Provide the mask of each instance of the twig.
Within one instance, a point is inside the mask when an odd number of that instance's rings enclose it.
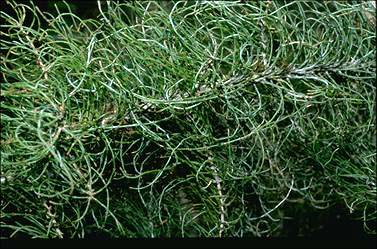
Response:
[[[211,168],[213,171],[213,173],[217,189],[219,195],[220,203],[220,226],[219,237],[222,237],[224,230],[225,230],[224,225],[225,223],[226,225],[225,216],[225,197],[223,196],[221,183],[222,181],[217,172],[216,166],[212,165]]]
[[[47,212],[47,217],[51,220],[52,224],[55,228],[56,234],[57,232],[58,237],[62,239],[63,238],[63,234],[60,229],[59,230],[58,224],[55,219],[55,214],[53,214],[51,210],[52,208],[50,205],[49,207],[45,201],[44,206],[45,208],[46,206]]]

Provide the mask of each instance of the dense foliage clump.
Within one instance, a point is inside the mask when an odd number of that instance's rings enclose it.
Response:
[[[354,218],[363,220],[366,231],[375,233],[376,211],[376,98],[375,8],[367,2],[353,4],[343,1],[244,1],[128,2],[104,1],[98,3],[98,18],[83,20],[72,12],[67,4],[64,12],[57,8],[54,14],[42,12],[35,5],[10,2],[14,15],[2,11],[1,70],[1,237],[22,236],[72,238],[100,234],[116,237],[281,236],[286,218],[301,219],[291,211],[300,205],[306,208],[305,216],[312,209],[331,209],[335,205],[347,207]]]

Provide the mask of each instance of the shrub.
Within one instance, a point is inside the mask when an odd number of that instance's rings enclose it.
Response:
[[[313,209],[330,209],[337,205],[348,207],[354,218],[362,218],[367,232],[375,233],[376,209],[376,69],[374,8],[369,3],[279,1],[243,2],[121,2],[98,3],[98,18],[83,20],[72,12],[67,4],[63,13],[58,7],[55,15],[41,11],[33,4],[9,3],[15,15],[1,11],[3,22],[1,71],[1,229],[2,237],[83,237],[99,234],[116,237],[275,236],[282,234],[285,220],[299,204],[307,207],[306,215]]]

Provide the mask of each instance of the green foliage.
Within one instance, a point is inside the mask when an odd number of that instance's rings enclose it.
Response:
[[[303,203],[313,208],[330,208],[337,203],[348,207],[355,217],[363,219],[367,232],[376,233],[375,228],[367,226],[376,222],[376,66],[374,8],[366,3],[351,4],[343,1],[265,1],[129,2],[121,3],[111,1],[98,4],[99,18],[84,20],[72,13],[68,4],[55,14],[43,13],[32,4],[9,3],[17,14],[15,18],[2,11],[3,29],[1,44],[1,178],[1,237],[25,236],[42,238],[55,237],[63,238],[84,237],[96,234],[117,237],[273,236],[281,234],[284,219],[292,206]]]

